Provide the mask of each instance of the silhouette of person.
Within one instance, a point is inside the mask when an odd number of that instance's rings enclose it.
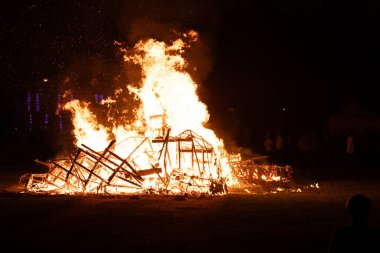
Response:
[[[284,139],[278,130],[277,132],[276,130],[276,138],[275,149],[281,151],[283,150],[284,140]]]
[[[348,134],[346,140],[346,154],[350,156],[354,155],[355,152],[354,139],[353,135],[351,131],[348,131]]]
[[[360,194],[351,197],[346,203],[346,209],[351,218],[352,223],[348,226],[340,228],[335,231],[331,239],[328,251],[329,253],[352,252],[358,252],[362,253],[371,252],[380,252],[379,241],[379,233],[375,229],[368,225],[367,220],[368,215],[370,210],[371,204],[370,200],[365,196]]]
[[[284,139],[280,132],[277,130],[276,129],[275,146],[275,158],[277,164],[278,162],[280,165],[283,161],[283,155],[284,143]]]
[[[271,136],[271,134],[268,130],[265,135],[264,146],[265,151],[267,154],[271,154],[273,152],[274,148],[274,143]]]

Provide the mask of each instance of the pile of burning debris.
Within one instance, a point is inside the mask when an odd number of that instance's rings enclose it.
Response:
[[[83,193],[88,194],[125,194],[146,193],[169,194],[197,194],[201,193],[218,194],[227,194],[227,187],[240,186],[244,184],[256,184],[269,181],[286,182],[291,180],[292,169],[288,166],[283,167],[257,164],[253,159],[242,161],[238,155],[228,155],[224,148],[223,140],[218,138],[214,131],[204,127],[210,117],[205,104],[201,102],[197,94],[197,85],[186,70],[188,66],[187,61],[182,56],[183,51],[197,41],[198,33],[190,30],[169,45],[163,42],[152,39],[139,41],[132,49],[121,48],[125,61],[137,65],[142,77],[141,82],[131,84],[116,90],[113,96],[102,101],[102,105],[111,107],[117,100],[126,101],[122,94],[123,89],[142,103],[132,111],[124,108],[118,108],[118,112],[127,114],[132,112],[135,118],[133,122],[122,124],[117,118],[107,117],[108,127],[99,124],[88,103],[77,100],[68,100],[59,110],[69,110],[72,114],[73,131],[77,152],[63,158],[40,163],[47,167],[47,173],[24,175],[20,180],[27,192],[61,194]]]
[[[293,171],[292,167],[288,165],[283,166],[275,165],[271,165],[266,162],[260,162],[258,161],[266,160],[268,156],[260,156],[249,159],[242,160],[240,154],[235,155],[229,155],[229,162],[232,172],[241,184],[262,184],[265,182],[270,182],[287,183],[292,181],[292,177]]]
[[[107,194],[144,193],[163,193],[176,194],[187,193],[191,194],[198,193],[227,193],[226,179],[222,175],[212,146],[200,136],[189,130],[185,131],[176,137],[170,137],[170,129],[164,138],[147,138],[136,137],[133,143],[138,143],[127,157],[121,157],[112,150],[115,145],[115,140],[111,141],[106,149],[100,153],[85,145],[78,149],[74,157],[53,160],[48,163],[40,162],[49,168],[49,172],[41,174],[25,174],[20,180],[27,192],[72,193],[103,193]]]
[[[170,129],[164,138],[146,138],[135,137],[139,140],[131,153],[126,157],[121,157],[113,151],[116,141],[112,140],[102,152],[98,152],[85,145],[78,149],[74,157],[53,160],[48,163],[37,161],[49,168],[48,173],[36,174],[27,174],[21,177],[20,181],[23,185],[26,192],[41,193],[56,193],[125,194],[136,193],[165,194],[197,194],[201,193],[214,194],[228,194],[227,183],[233,181],[232,186],[261,185],[268,182],[287,183],[292,181],[292,168],[288,166],[281,166],[255,163],[259,158],[242,161],[240,155],[229,155],[228,159],[231,170],[231,178],[224,177],[221,172],[221,167],[212,147],[207,141],[192,131],[188,130],[175,137],[169,135]]]

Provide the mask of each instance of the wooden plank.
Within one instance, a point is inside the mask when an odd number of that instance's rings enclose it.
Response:
[[[170,156],[170,154],[168,150],[168,144],[169,146],[168,142],[165,149],[164,158],[164,169],[165,179],[168,180],[169,176],[167,172],[167,167],[166,156],[169,162],[170,167],[172,167]]]
[[[87,168],[83,165],[81,164],[76,162],[77,166],[78,165],[89,172],[91,171],[91,170]],[[108,182],[107,181],[95,173],[92,174],[104,182]]]
[[[185,138],[173,137],[169,137],[168,140],[168,142],[176,142],[180,141],[185,142],[191,142],[191,138]],[[152,139],[152,143],[160,143],[165,142],[165,139],[163,138],[161,139]]]
[[[94,171],[103,157],[107,154],[108,150],[113,146],[116,141],[117,140],[112,140],[107,147],[102,153],[95,163],[90,171],[90,174],[89,174],[84,186],[85,188],[89,182],[91,177],[94,173]]]
[[[89,152],[85,150],[82,150],[82,152],[89,156],[91,158],[95,159],[96,162],[97,157],[93,154],[92,154]],[[115,169],[111,167],[111,166],[104,162],[100,160],[99,163],[111,170],[114,171]],[[114,165],[118,165],[116,163],[112,162]],[[87,156],[88,160],[91,160],[88,158]],[[106,158],[103,159],[107,160]],[[109,162],[111,162],[110,159]],[[92,162],[94,162],[93,160]],[[76,164],[78,164],[77,162]],[[89,170],[88,168],[87,170]]]
[[[211,153],[215,151],[212,149],[181,149],[181,152],[197,152],[202,153],[200,152]]]
[[[67,172],[67,173],[72,175],[75,176],[72,172],[70,172],[65,168],[59,164],[53,161],[50,163],[52,163],[63,170]]]
[[[178,141],[177,143],[177,147],[178,153],[177,151],[178,159],[178,165],[180,172],[181,170],[181,141]]]
[[[136,171],[127,161],[116,154],[109,150],[108,149],[108,153],[127,165],[132,171],[132,172],[129,171],[122,167],[121,168],[121,169],[129,174],[135,179],[141,183],[141,182],[145,180],[140,176],[138,175]],[[119,164],[118,164],[106,157],[103,157],[104,159],[105,160],[112,164],[116,166],[119,166]],[[113,171],[115,170],[115,169],[106,164],[101,161],[99,162],[102,163],[102,164]],[[96,159],[95,155],[92,154],[84,150],[82,151],[84,152],[95,159]],[[83,144],[85,147],[94,153],[99,155],[97,152],[88,147]],[[135,173],[132,173],[133,172]]]
[[[116,154],[111,151],[108,152],[113,155],[115,157],[122,161],[124,161],[127,166],[133,171],[134,175],[137,178],[135,179],[139,179],[139,181],[144,181],[144,179],[140,176],[139,176],[137,172],[133,167],[127,160],[122,158]]]
[[[126,159],[129,159],[132,154],[139,148],[143,145],[142,144],[149,138],[144,138],[144,140],[130,153]]]
[[[163,171],[161,169],[157,168],[153,165],[151,164],[155,172],[163,184],[165,185],[165,182],[159,174],[158,170],[159,170]]]
[[[137,180],[139,183],[140,181],[136,179],[136,176],[129,171],[124,169],[123,166],[123,165],[127,163],[126,162],[124,159],[121,164],[117,167],[108,179],[108,184],[110,184],[110,183],[115,176],[120,170],[121,169],[122,169],[126,172],[131,176]]]
[[[154,168],[143,170],[139,170],[138,173],[140,176],[144,176],[149,175],[156,173],[161,173],[162,171],[162,169],[160,168],[152,167]]]
[[[140,188],[143,186],[140,184],[127,179],[116,175],[115,177],[125,181],[129,183],[139,187]]]
[[[72,172],[72,170],[74,167],[75,162],[77,159],[81,151],[81,149],[78,149],[78,150],[75,156],[73,161],[72,162],[71,166],[66,176],[66,180],[64,181],[67,181],[71,172]]]
[[[158,161],[160,160],[162,153],[164,149],[168,142],[170,131],[172,129],[168,128],[168,130],[164,140],[163,145],[161,149],[159,154]]]
[[[202,174],[200,168],[198,156],[196,151],[195,150],[194,141],[192,146],[194,150],[194,152],[192,154],[192,158],[193,160],[193,155],[195,155],[198,169],[200,177]]]
[[[108,162],[118,166],[116,169],[113,168],[109,165],[101,161],[99,162],[109,169],[113,171],[113,175],[114,173],[116,175],[118,168],[129,174],[133,178],[140,184],[144,179],[141,176],[133,174],[133,173],[125,169],[125,168],[121,166],[125,164],[128,166],[128,162],[123,160],[120,160],[123,162],[119,165],[106,157],[103,157],[103,159],[108,161]],[[96,159],[95,155],[92,154],[84,150],[83,151],[84,153],[95,159]],[[110,151],[107,152],[112,155],[117,155]],[[108,182],[111,182],[112,178],[108,178]],[[119,159],[121,157],[115,157]],[[93,152],[97,153],[94,151],[93,151]],[[115,172],[116,170],[116,174]],[[140,179],[141,177],[141,181]],[[129,183],[129,180],[128,181]]]

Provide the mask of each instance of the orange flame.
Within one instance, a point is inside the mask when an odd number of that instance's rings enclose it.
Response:
[[[77,101],[79,100],[74,100],[68,103],[62,108],[65,110],[70,110],[73,116],[72,118],[74,127],[74,132],[76,139],[76,146],[80,147],[83,143],[84,144],[91,146],[94,150],[99,151],[103,150],[108,144],[110,139],[106,128],[97,122],[95,115],[90,111],[88,107],[88,103]]]
[[[244,180],[279,181],[289,179],[292,171],[289,166],[279,167],[275,165],[255,165],[253,161],[242,162],[240,154],[229,156],[224,148],[223,140],[218,138],[213,130],[204,127],[210,116],[206,106],[197,95],[197,85],[186,70],[187,63],[181,54],[197,40],[198,34],[194,31],[190,31],[170,44],[151,39],[138,42],[132,50],[120,49],[124,54],[124,60],[135,64],[141,67],[142,75],[141,83],[125,87],[141,101],[140,107],[134,110],[135,121],[128,125],[122,124],[112,117],[107,118],[112,128],[101,125],[91,111],[88,103],[75,100],[67,103],[63,109],[68,110],[72,113],[72,121],[74,126],[75,144],[79,148],[75,158],[68,158],[53,162],[49,174],[32,174],[29,178],[26,188],[32,191],[49,191],[55,193],[128,193],[145,191],[177,193],[189,192],[227,193],[226,186],[240,186],[239,177]],[[115,99],[107,98],[100,103],[107,106],[120,100],[123,88],[115,90]],[[279,186],[276,192],[285,190]],[[318,184],[309,186],[319,188]]]
[[[182,35],[191,43],[186,43],[181,38],[174,41],[171,45],[152,39],[138,42],[131,51],[122,49],[125,54],[124,60],[141,66],[143,77],[139,89],[131,85],[127,87],[141,102],[141,106],[137,110],[135,122],[130,125],[113,124],[113,129],[108,129],[98,123],[95,116],[89,109],[89,104],[75,100],[66,104],[64,109],[71,111],[73,116],[74,134],[78,148],[82,143],[98,151],[102,150],[108,145],[111,133],[118,143],[115,148],[115,152],[125,158],[138,143],[131,137],[142,136],[153,138],[159,136],[163,137],[162,127],[170,128],[171,136],[176,136],[187,130],[191,130],[199,135],[212,145],[216,156],[217,163],[210,162],[215,169],[208,171],[210,177],[215,179],[221,176],[226,179],[228,184],[232,183],[231,171],[228,164],[227,153],[224,148],[223,141],[217,137],[213,131],[202,126],[210,119],[207,107],[199,98],[197,94],[197,85],[185,70],[187,63],[182,54],[191,44],[197,40],[198,35],[195,31]],[[175,147],[169,145],[168,150],[171,154],[176,152]],[[148,181],[143,184],[156,184]],[[147,158],[146,163],[151,163]]]

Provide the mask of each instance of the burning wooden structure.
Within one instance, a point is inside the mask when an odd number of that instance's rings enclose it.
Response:
[[[142,81],[116,90],[113,96],[100,103],[110,105],[119,99],[125,101],[121,94],[123,89],[127,89],[129,94],[141,102],[138,107],[131,111],[124,108],[119,108],[121,113],[133,113],[134,121],[122,124],[117,118],[107,117],[108,126],[100,125],[88,102],[76,100],[67,101],[62,109],[70,111],[72,115],[73,133],[77,150],[72,156],[54,160],[44,164],[49,168],[46,174],[27,174],[20,179],[28,192],[42,192],[66,194],[81,193],[119,194],[144,192],[177,194],[188,193],[227,193],[227,186],[233,186],[242,182],[256,180],[280,180],[282,173],[285,178],[289,178],[291,169],[276,166],[266,167],[259,166],[251,162],[231,159],[224,148],[223,140],[217,137],[214,131],[205,127],[210,115],[205,104],[201,102],[197,94],[197,85],[186,70],[188,65],[181,53],[197,41],[198,33],[194,31],[189,31],[170,44],[152,39],[141,40],[131,49],[120,48],[125,61],[136,65],[141,73]]]
[[[260,164],[257,161],[267,157],[258,157],[250,159],[245,160],[241,160],[240,154],[235,155],[230,155],[229,160],[230,167],[235,178],[242,184],[247,184],[245,185],[254,184],[262,184],[266,182],[277,182],[282,184],[287,183],[292,181],[292,177],[293,171],[292,167],[288,165],[282,166],[265,163]]]
[[[73,157],[53,160],[46,163],[37,161],[50,169],[47,173],[33,174],[26,174],[20,180],[26,192],[45,193],[63,193],[72,194],[76,193],[107,194],[152,193],[169,194],[190,194],[199,193],[220,194],[227,193],[227,180],[234,180],[235,185],[250,185],[255,184],[259,185],[268,182],[286,183],[292,180],[292,168],[288,166],[269,165],[255,163],[257,159],[241,160],[240,154],[236,155],[229,155],[228,159],[232,178],[226,178],[222,173],[220,163],[211,144],[191,130],[186,130],[176,137],[170,136],[170,129],[167,129],[165,137],[150,138],[146,137],[135,137],[124,140],[135,145],[127,157],[122,157],[115,152],[115,146],[120,145],[113,139],[104,150],[99,152],[84,144],[77,151]]]
[[[136,145],[131,153],[126,157],[121,157],[113,151],[116,144],[114,139],[102,152],[98,152],[83,144],[77,151],[74,157],[54,160],[44,164],[49,167],[49,172],[45,174],[28,174],[23,176],[20,181],[24,184],[26,190],[32,192],[69,193],[134,193],[138,192],[169,193],[223,193],[227,192],[226,182],[222,175],[212,146],[200,136],[190,130],[186,130],[176,137],[171,137],[169,128],[164,138],[157,138],[139,137],[131,138]]]

